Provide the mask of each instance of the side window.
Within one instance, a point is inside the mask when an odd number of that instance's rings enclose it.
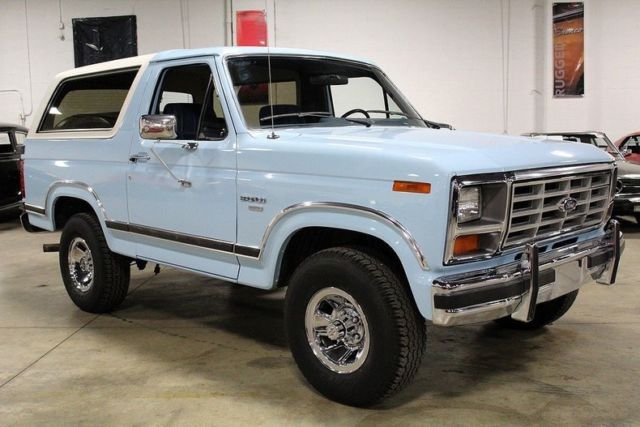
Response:
[[[19,132],[15,132],[15,139],[18,146],[23,145],[26,138],[26,134]]]
[[[215,87],[210,67],[206,64],[195,64],[168,68],[162,73],[156,93],[154,104],[150,110],[152,114],[167,114],[176,116],[178,139],[183,140],[208,139],[220,139],[226,137],[227,129],[223,111]]]
[[[102,129],[111,129],[115,125],[125,100],[137,73],[138,69],[112,72],[104,74],[70,79],[62,82],[55,92],[51,102],[40,126],[39,131]]]
[[[6,132],[0,132],[0,154],[13,153],[13,146],[11,145],[11,141],[8,133]]]

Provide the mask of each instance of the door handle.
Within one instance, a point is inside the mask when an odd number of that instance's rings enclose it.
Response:
[[[145,152],[139,152],[139,153],[131,155],[129,159],[129,161],[134,163],[141,162],[147,162],[151,158],[149,154]]]

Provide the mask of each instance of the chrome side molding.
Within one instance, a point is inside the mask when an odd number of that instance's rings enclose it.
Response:
[[[269,237],[275,225],[287,215],[300,210],[313,208],[322,209],[333,209],[360,212],[380,219],[396,228],[407,243],[423,269],[429,269],[426,260],[416,241],[406,228],[394,218],[374,209],[349,204],[326,202],[307,202],[293,205],[283,210],[273,218],[267,227],[259,247],[250,246],[197,236],[187,235],[171,231],[157,229],[140,225],[116,221],[106,220],[107,228],[131,233],[140,234],[162,239],[205,248],[221,252],[231,253],[240,256],[259,260],[264,252]]]

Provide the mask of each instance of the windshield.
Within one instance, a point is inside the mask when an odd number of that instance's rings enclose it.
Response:
[[[622,157],[621,153],[619,151],[612,142],[605,138],[600,137],[597,137],[593,138],[593,143],[600,148],[605,150],[609,153],[613,155],[618,157]]]
[[[271,56],[271,79],[269,79],[268,59],[266,55],[231,57],[227,63],[240,109],[248,127],[256,129],[273,127],[336,126],[406,126],[426,127],[425,123],[383,73],[374,67],[363,64],[326,58],[283,56]]]
[[[598,147],[606,151],[615,157],[623,157],[619,151],[609,139],[603,136],[589,135],[580,135],[571,138],[575,138],[579,141],[585,143],[589,143]]]

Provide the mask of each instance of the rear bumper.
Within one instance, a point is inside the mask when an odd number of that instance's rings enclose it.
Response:
[[[24,209],[24,205],[22,201],[18,201],[20,202],[15,202],[10,204],[2,205],[0,205],[0,213],[16,211],[22,210]]]
[[[474,323],[492,320],[511,315],[517,320],[530,321],[534,315],[536,304],[554,299],[577,289],[584,284],[595,280],[603,284],[615,284],[620,256],[624,248],[624,240],[617,221],[611,220],[607,226],[605,234],[600,237],[538,254],[538,248],[535,244],[527,246],[521,261],[486,270],[475,271],[457,275],[441,277],[435,280],[432,287],[433,319],[434,324],[447,326]]]
[[[29,216],[27,212],[23,212],[20,216],[20,221],[22,226],[24,230],[30,233],[33,233],[47,231],[40,228],[36,227],[31,224],[29,220]]]

